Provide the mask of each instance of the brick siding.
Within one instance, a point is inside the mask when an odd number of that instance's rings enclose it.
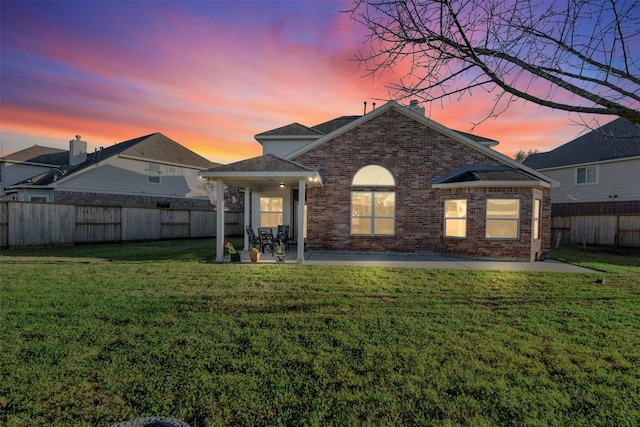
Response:
[[[593,202],[567,203],[554,203],[552,206],[552,215],[589,215],[626,214],[636,214],[640,213],[640,200],[635,201],[615,201]]]
[[[150,208],[163,207],[168,204],[169,207],[175,209],[202,210],[216,209],[209,199],[184,198],[117,194],[79,192],[55,191],[55,202],[82,205],[119,206]],[[225,187],[225,210],[231,212],[243,212],[244,208],[244,196],[237,187]]]
[[[433,179],[466,165],[498,165],[502,163],[391,109],[379,116],[297,157],[295,161],[318,170],[325,187],[307,190],[308,228],[308,245],[310,249],[393,252],[438,252],[480,257],[530,260],[548,253],[550,233],[550,190],[539,191],[543,196],[542,241],[534,245],[531,241],[533,188],[471,188],[451,190],[433,189],[430,184]],[[351,182],[358,169],[371,164],[378,164],[388,169],[396,179],[396,235],[387,237],[382,236],[368,237],[350,235],[350,212]],[[484,237],[485,201],[486,197],[516,197],[521,199],[520,240],[487,241]],[[456,194],[466,194],[470,201],[468,215],[468,239],[443,239],[444,199]],[[388,187],[357,187],[359,191],[389,191]]]

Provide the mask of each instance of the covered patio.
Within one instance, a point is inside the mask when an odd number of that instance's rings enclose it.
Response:
[[[299,249],[295,251],[295,263],[304,263],[305,207],[305,194],[306,188],[322,187],[322,181],[319,172],[300,164],[269,154],[221,166],[200,172],[199,176],[211,181],[215,181],[216,201],[216,262],[223,262],[225,238],[224,231],[224,185],[233,186],[244,190],[244,224],[250,226],[256,231],[260,227],[275,227],[280,224],[260,223],[266,221],[254,210],[257,203],[256,198],[261,195],[280,194],[283,204],[280,220],[284,223],[286,217],[291,224],[295,238],[294,245]],[[245,230],[244,235],[244,248],[249,248],[249,237]],[[297,190],[297,205],[294,212],[294,190]],[[291,263],[291,256],[286,257]],[[253,205],[254,211],[250,210]]]

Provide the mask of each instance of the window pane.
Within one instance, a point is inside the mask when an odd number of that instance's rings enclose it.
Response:
[[[160,183],[160,175],[159,177],[160,169],[160,165],[158,164],[152,163],[148,163],[147,166],[147,182],[150,183]]]
[[[446,219],[445,226],[445,236],[450,237],[466,237],[466,219]]]
[[[585,183],[586,181],[586,169],[584,168],[578,168],[577,171],[577,182],[578,184]]]
[[[260,213],[260,227],[275,227],[279,225],[283,224],[283,217],[282,213]]]
[[[283,212],[283,198],[277,197],[260,197],[260,211],[277,212]]]
[[[374,233],[377,235],[394,235],[394,218],[375,218],[375,224]]]
[[[371,218],[352,218],[352,234],[358,234],[371,235]]]
[[[371,192],[352,192],[352,216],[371,216],[372,212],[371,199]]]
[[[487,199],[487,218],[512,218],[516,219],[519,218],[519,200],[515,199]]]
[[[596,167],[591,167],[587,168],[587,177],[586,182],[589,183],[595,183],[596,181]]]
[[[445,218],[466,218],[467,200],[445,200]]]
[[[370,165],[362,168],[357,172],[353,179],[352,184],[353,186],[370,185],[395,186],[395,181],[391,173],[384,167],[377,165]]]
[[[387,217],[393,217],[395,210],[395,192],[376,192],[375,195],[375,216],[378,217],[382,216]]]
[[[486,237],[491,238],[514,239],[518,237],[518,221],[514,220],[487,220],[486,227]]]
[[[540,231],[539,232],[540,226],[541,205],[541,201],[535,198],[534,203],[534,210],[533,231],[533,238],[535,239],[539,239]]]

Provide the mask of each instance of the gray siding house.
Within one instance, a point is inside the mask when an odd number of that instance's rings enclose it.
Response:
[[[640,213],[640,125],[633,124],[624,118],[620,118],[577,138],[549,152],[534,154],[527,157],[523,164],[539,171],[561,183],[552,193],[552,215],[618,214],[627,214]]]
[[[91,153],[87,153],[87,144],[79,135],[69,143],[70,151],[34,146],[0,158],[0,200],[33,201],[93,205],[177,208],[186,209],[211,209],[211,192],[206,181],[199,178],[198,173],[217,165],[160,133],[155,133],[97,149]]]

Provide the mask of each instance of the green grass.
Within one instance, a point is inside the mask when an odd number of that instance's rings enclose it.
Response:
[[[181,419],[192,426],[265,425],[372,425],[637,426],[640,422],[640,264],[634,255],[604,254],[568,246],[551,254],[574,262],[580,259],[601,271],[587,274],[250,264],[214,264],[214,242],[205,240],[0,251],[0,426],[105,426],[132,418],[160,415]]]

